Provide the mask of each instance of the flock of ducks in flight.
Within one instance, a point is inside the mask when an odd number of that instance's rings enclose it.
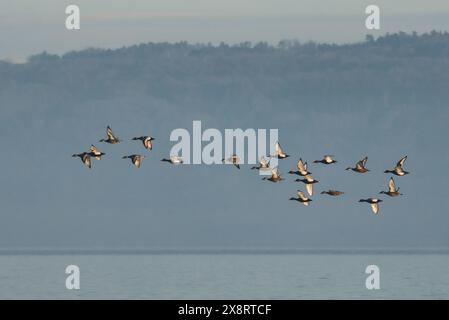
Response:
[[[297,163],[297,170],[287,172],[290,174],[302,177],[295,180],[297,182],[304,182],[309,197],[301,190],[297,190],[297,196],[290,199],[301,203],[307,207],[312,200],[313,190],[314,184],[319,183],[308,170],[307,162],[305,162],[300,158]],[[263,157],[260,160],[258,165],[250,169],[266,171],[271,170],[271,176],[261,179],[276,183],[285,180],[279,172],[277,167],[273,168],[270,167],[270,159],[274,157],[281,160],[289,157],[290,155],[286,154],[279,143],[275,143],[275,154],[271,155],[267,158]],[[92,166],[92,157],[99,161],[105,154],[98,149],[95,145],[91,145],[90,151],[72,155],[72,157],[79,157],[85,166],[90,169]],[[401,177],[410,173],[403,169],[407,156],[405,156],[397,162],[393,170],[385,170],[384,173],[388,173]],[[400,188],[396,186],[393,177],[390,177],[387,191],[382,191],[378,194],[384,194],[390,197],[396,197],[402,195],[399,190]],[[350,170],[362,174],[371,171],[365,167],[369,157],[366,157],[356,163],[354,167],[347,167],[346,170]],[[358,201],[369,203],[374,214],[378,214],[379,210],[379,203],[384,201],[376,197],[366,198]],[[102,139],[98,141],[115,145],[121,141],[113,132],[109,125],[107,128],[107,139]],[[141,141],[144,147],[148,150],[152,150],[154,138],[150,136],[141,136],[130,139],[136,141]],[[145,156],[140,154],[125,155],[121,158],[130,160],[135,167],[139,168]],[[337,163],[333,155],[325,155],[323,159],[312,161],[317,164],[331,165]],[[233,154],[229,159],[222,159],[223,163],[231,164],[240,170],[240,162],[237,155]],[[164,158],[160,161],[167,162],[174,165],[178,165],[184,163],[181,157],[174,155],[169,158]],[[343,195],[344,191],[332,190],[327,190],[320,193],[335,197]]]

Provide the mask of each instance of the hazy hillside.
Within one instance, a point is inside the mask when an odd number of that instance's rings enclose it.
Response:
[[[327,104],[328,99],[333,99],[338,105],[353,105],[356,99],[383,104],[398,101],[405,103],[424,102],[438,105],[445,101],[448,93],[447,86],[449,82],[449,33],[434,33],[421,35],[395,34],[374,39],[369,38],[363,43],[336,45],[281,41],[276,47],[262,43],[244,43],[234,46],[223,44],[219,46],[158,43],[143,44],[116,50],[90,49],[78,52],[69,52],[61,57],[45,53],[30,58],[28,63],[21,65],[2,63],[0,67],[0,94],[3,99],[14,90],[28,90],[34,93],[37,99],[47,99],[47,91],[82,100],[112,98],[130,93],[178,102],[190,99],[208,102],[216,101],[245,100],[248,92],[270,101],[285,102],[296,100]]]

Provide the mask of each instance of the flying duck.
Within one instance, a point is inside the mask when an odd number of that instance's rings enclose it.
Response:
[[[138,140],[142,141],[142,142],[144,146],[147,150],[152,150],[153,145],[152,141],[155,140],[153,137],[149,136],[142,136],[140,137],[135,137],[131,139],[134,140]]]
[[[134,155],[124,156],[123,155],[122,159],[131,159],[132,163],[136,166],[134,167],[140,168],[141,163],[145,157],[146,156],[136,154],[132,154]]]
[[[302,176],[306,176],[311,174],[311,172],[307,171],[307,162],[303,162],[301,158],[300,158],[297,163],[297,165],[298,171],[291,171],[287,172],[290,174],[294,174]]]
[[[318,183],[319,181],[314,179],[311,175],[307,175],[306,174],[305,179],[297,179],[294,181],[298,182],[302,182],[306,184],[306,187],[307,191],[311,197],[313,194],[313,184]]]
[[[326,155],[322,158],[324,159],[318,160],[316,160],[312,163],[322,163],[327,165],[332,164],[337,162],[338,161],[334,160],[332,155]]]
[[[409,172],[405,171],[403,168],[404,163],[407,158],[407,156],[402,157],[397,163],[395,168],[392,170],[385,170],[384,173],[390,173],[394,174],[398,176],[403,176],[407,174],[409,174]]]
[[[379,203],[383,201],[383,200],[375,198],[370,198],[366,199],[362,199],[358,201],[361,202],[366,202],[370,204],[373,212],[374,214],[378,214],[379,210]]]
[[[351,170],[360,173],[365,173],[369,171],[365,166],[368,159],[368,157],[365,157],[365,158],[357,162],[355,167],[354,168],[350,167],[346,168],[346,170]]]
[[[227,159],[222,159],[222,162],[225,163],[226,163],[226,161],[230,162],[231,163],[238,169],[240,169],[239,160],[238,156],[235,154],[234,153],[231,157],[226,160]]]
[[[271,170],[272,175],[271,176],[267,178],[267,177],[262,178],[262,180],[267,180],[273,182],[279,182],[283,180],[285,180],[284,179],[278,171],[277,167]]]
[[[163,162],[168,162],[174,165],[178,165],[183,163],[183,159],[179,156],[173,155],[172,157],[171,155],[169,159],[164,158],[160,160]]]
[[[98,160],[101,160],[101,157],[106,154],[100,151],[93,145],[91,145],[90,149],[90,153],[88,154],[92,157],[94,157]]]
[[[327,194],[331,196],[339,196],[344,194],[344,192],[335,190],[329,190],[327,191],[323,191],[319,194]]]
[[[91,169],[92,164],[91,161],[91,156],[86,152],[82,152],[84,153],[77,154],[73,154],[72,157],[79,157],[85,166]]]
[[[297,193],[297,197],[292,197],[288,200],[295,200],[302,203],[307,207],[312,200],[312,199],[306,197],[303,191],[298,190]]]
[[[391,176],[389,182],[388,187],[389,191],[381,191],[380,194],[385,194],[391,197],[395,197],[401,195],[402,195],[399,191],[400,187],[396,188],[394,180]]]
[[[98,142],[104,142],[112,144],[116,144],[122,141],[117,137],[114,134],[110,126],[107,126],[107,134],[108,138],[106,139],[102,139]]]
[[[276,142],[275,147],[275,155],[272,157],[277,157],[279,159],[284,159],[290,156],[283,151],[283,150],[279,142]]]
[[[260,165],[251,167],[252,170],[256,169],[261,170],[266,170],[270,169],[270,159],[266,159],[266,158],[262,156],[259,162],[259,164]]]

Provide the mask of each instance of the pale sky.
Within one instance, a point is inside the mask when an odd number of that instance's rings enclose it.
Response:
[[[274,44],[283,39],[296,39],[300,41],[340,42],[351,42],[363,39],[366,34],[374,32],[364,29],[365,7],[370,4],[377,4],[381,10],[381,29],[373,34],[383,34],[387,32],[406,31],[426,32],[435,29],[439,31],[449,30],[449,2],[437,0],[398,0],[394,1],[380,0],[373,1],[359,0],[323,0],[319,1],[307,0],[228,0],[224,1],[212,0],[110,0],[106,1],[98,0],[24,0],[12,1],[0,0],[0,59],[18,62],[23,61],[30,55],[46,51],[60,54],[72,50],[80,50],[91,47],[113,48],[147,42],[174,42],[178,41],[218,43],[222,41],[233,43],[244,41],[267,41]],[[77,4],[81,9],[81,30],[69,31],[65,29],[65,7],[70,4]]]

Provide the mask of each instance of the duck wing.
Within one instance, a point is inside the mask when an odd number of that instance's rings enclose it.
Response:
[[[91,158],[88,154],[84,154],[82,157],[82,161],[86,167],[87,166],[90,170],[91,166]]]
[[[363,159],[358,162],[357,161],[356,168],[359,169],[364,169],[367,161],[369,159],[366,157]]]
[[[272,172],[272,177],[270,178],[275,179],[279,179],[280,177],[279,171],[278,171],[277,167],[273,169]]]
[[[388,188],[389,186],[389,192],[395,192],[396,190],[394,179],[391,177],[389,181]]]
[[[361,160],[363,165],[364,168],[366,165],[366,163],[368,159],[367,155],[365,158]]]
[[[399,160],[396,165],[396,168],[401,168],[401,170],[403,166],[405,161],[406,161],[407,157],[408,156],[405,156]]]
[[[110,140],[117,140],[117,139],[112,130],[108,125],[107,130],[107,135]]]
[[[307,171],[307,165],[303,163],[302,159],[299,159],[297,163],[297,167],[300,172]]]
[[[172,156],[171,155],[170,159],[173,164],[179,164],[183,163],[183,161],[181,157],[179,156],[174,156],[176,155]]]
[[[374,214],[378,214],[379,210],[379,206],[378,203],[371,203],[371,207]]]
[[[275,150],[277,155],[282,154],[284,154],[284,152],[279,142],[276,142],[275,146]]]
[[[309,195],[312,196],[313,194],[313,184],[306,184],[306,188]]]
[[[151,150],[152,150],[152,142],[150,137],[146,137],[144,141],[143,142],[146,149]]]
[[[299,198],[303,200],[307,200],[307,198],[304,193],[303,191],[299,191],[297,192],[298,198]]]
[[[269,163],[271,162],[264,157],[263,156],[260,160],[260,165],[262,168],[266,168],[269,167]]]
[[[90,150],[92,153],[96,155],[100,154],[100,151],[93,145],[91,145]]]
[[[97,160],[101,160],[101,158],[102,152],[99,150],[93,145],[91,145],[90,150],[92,155],[94,155]]]
[[[132,159],[133,164],[138,168],[140,168],[141,162],[141,157],[137,156],[134,156]]]

